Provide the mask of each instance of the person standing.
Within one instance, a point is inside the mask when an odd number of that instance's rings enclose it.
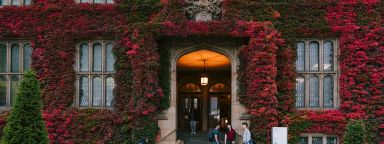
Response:
[[[189,115],[189,119],[190,123],[191,133],[192,135],[196,135],[196,130],[197,120],[196,111],[192,108],[190,111]]]
[[[251,137],[251,134],[249,129],[248,128],[248,124],[246,123],[242,123],[242,126],[244,130],[243,135],[243,144],[253,144]]]
[[[227,132],[225,135],[224,144],[227,144],[228,141],[228,144],[235,144],[236,137],[236,133],[235,131],[230,124],[227,124],[228,131]]]
[[[210,140],[210,144],[220,144],[219,137],[219,132],[220,126],[218,123],[215,128],[211,131],[210,135],[212,135],[209,137],[212,137],[212,140]]]

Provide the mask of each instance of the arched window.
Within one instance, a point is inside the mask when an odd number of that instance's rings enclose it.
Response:
[[[230,88],[226,85],[223,83],[217,83],[213,85],[209,88],[209,92],[230,92]]]
[[[97,40],[85,42],[87,41],[79,43],[77,51],[77,56],[78,58],[77,63],[78,67],[76,69],[78,77],[79,85],[77,89],[78,93],[76,100],[76,107],[111,107],[113,102],[113,96],[114,98],[113,90],[115,86],[115,81],[113,77],[115,71],[114,68],[115,59],[112,51],[113,47],[113,43],[110,41],[102,41]]]
[[[303,77],[300,77],[296,78],[296,107],[301,108],[301,107],[305,107],[305,78]]]
[[[106,67],[107,71],[114,71],[114,66],[115,60],[113,52],[113,44],[109,43],[106,46]]]
[[[24,70],[26,70],[30,68],[31,64],[32,50],[30,44],[26,44],[24,45],[23,54],[23,66]]]
[[[80,95],[79,99],[80,107],[84,107],[88,106],[89,102],[89,79],[86,77],[82,77],[80,78],[80,82],[79,86],[80,84],[79,95]]]
[[[93,82],[92,99],[92,106],[97,107],[103,106],[102,105],[102,79],[99,77],[95,77],[93,78]]]
[[[298,42],[297,45],[297,54],[296,67],[297,71],[304,71],[305,67],[305,43],[303,42]]]
[[[13,44],[11,50],[11,72],[17,72],[21,71],[19,69],[19,44]]]
[[[6,106],[6,83],[7,81],[5,76],[1,76],[0,74],[0,106],[2,107]]]
[[[332,76],[326,76],[324,77],[323,86],[323,99],[324,107],[330,108],[328,107],[333,107],[334,96],[333,92],[334,94],[334,81]]]
[[[95,45],[94,43],[93,50],[93,71],[98,72],[102,71],[102,45],[100,43],[96,43]]]
[[[319,78],[317,76],[313,76],[309,78],[310,84],[309,82],[310,86],[310,94],[309,98],[310,102],[310,107],[319,107]]]
[[[10,98],[11,102],[10,100],[11,105],[11,107],[16,99],[19,85],[19,77],[17,76],[12,76],[11,78],[10,93]]]
[[[80,45],[80,52],[79,50],[80,56],[79,54],[80,60],[80,71],[84,72],[88,71],[89,63],[89,45],[85,43],[84,43]]]
[[[7,70],[7,49],[6,45],[0,43],[0,72],[6,72]]]
[[[199,86],[193,83],[187,83],[183,85],[179,90],[181,92],[201,92],[201,90]]]
[[[113,98],[113,91],[115,87],[115,82],[113,77],[108,77],[106,80],[106,106],[108,107],[112,106]]]
[[[319,43],[314,41],[311,41],[309,45],[310,53],[309,57],[310,59],[309,63],[310,71],[318,71],[319,69]]]
[[[324,42],[324,62],[323,66],[324,70],[333,70],[334,61],[333,63],[334,52],[333,43],[331,41],[328,41]]]

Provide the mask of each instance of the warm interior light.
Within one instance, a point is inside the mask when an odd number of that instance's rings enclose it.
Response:
[[[201,77],[201,85],[206,86],[204,85],[208,85],[208,79],[207,75],[203,74]]]

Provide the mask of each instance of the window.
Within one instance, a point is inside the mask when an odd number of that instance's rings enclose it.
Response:
[[[115,2],[112,0],[78,0],[79,3],[90,3],[105,4],[112,4]]]
[[[298,75],[296,79],[296,104],[295,104],[297,108],[309,108],[314,109],[333,108],[337,108],[337,79],[338,75],[337,70],[337,56],[336,54],[337,50],[336,39],[300,39],[296,44],[297,59],[296,60],[296,68]]]
[[[299,139],[298,144],[338,144],[338,140],[336,136],[329,136],[321,134],[304,134],[299,137]]]
[[[112,51],[113,47],[113,43],[108,41],[90,41],[86,42],[83,42],[78,45],[77,64],[77,77],[78,81],[77,85],[78,89],[77,88],[76,106],[81,107],[93,107],[97,108],[112,107],[113,103],[115,83],[114,76],[113,78],[115,72],[114,67],[115,60],[114,55]]]
[[[8,108],[12,107],[16,97],[18,91],[19,83],[21,76],[23,72],[31,67],[31,60],[32,50],[31,46],[28,42],[20,40],[21,41],[0,41],[0,108]]]
[[[0,6],[10,5],[15,6],[24,6],[31,5],[32,1],[31,3],[31,0],[0,0]]]

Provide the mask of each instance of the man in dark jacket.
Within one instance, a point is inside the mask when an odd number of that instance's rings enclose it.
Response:
[[[189,115],[189,119],[190,123],[191,133],[192,135],[196,135],[196,128],[198,117],[197,117],[198,115],[196,110],[192,108],[190,111]]]

